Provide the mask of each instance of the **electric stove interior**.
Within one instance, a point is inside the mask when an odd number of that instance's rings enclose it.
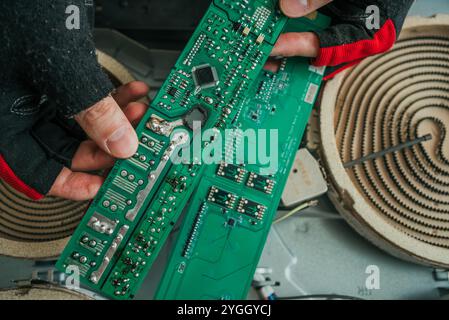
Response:
[[[345,296],[361,299],[438,299],[449,295],[449,271],[420,265],[398,259],[377,248],[354,231],[338,213],[326,195],[326,186],[317,185],[306,200],[316,205],[273,225],[254,282],[256,287],[271,287],[278,297],[318,297],[329,299]],[[96,2],[96,24],[95,39],[97,48],[120,62],[136,79],[146,81],[151,87],[151,97],[156,93],[208,5],[208,0],[104,0]],[[0,288],[18,287],[32,283],[53,282],[64,282],[64,276],[54,270],[54,259],[25,260],[0,256]],[[136,298],[149,300],[153,295],[170,251],[170,245],[173,241],[174,233],[167,245]],[[449,3],[445,0],[418,0],[412,8],[411,15],[431,15],[437,13],[449,13]],[[301,196],[287,190],[284,202],[284,207],[280,207],[280,218],[293,205],[302,201]],[[366,284],[375,269],[380,272],[379,286],[370,288]],[[300,151],[311,158],[319,166],[320,162],[317,156],[306,148]],[[318,181],[324,177],[311,165],[307,170]],[[248,298],[259,299],[261,293],[256,289],[252,289]],[[102,298],[89,292],[83,292],[97,298]],[[293,184],[286,187],[293,188]]]

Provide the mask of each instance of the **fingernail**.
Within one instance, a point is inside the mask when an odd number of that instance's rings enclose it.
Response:
[[[299,4],[303,6],[305,10],[306,9],[309,7],[309,3],[308,5],[309,1],[307,0],[298,0]]]
[[[135,152],[137,148],[137,145],[135,136],[131,134],[130,130],[125,126],[118,129],[107,139],[106,143],[107,147],[112,155],[116,157],[122,158],[126,158],[132,156]]]

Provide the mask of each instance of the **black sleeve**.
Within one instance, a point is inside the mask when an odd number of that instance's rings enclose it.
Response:
[[[113,88],[109,79],[102,71],[97,61],[85,0],[36,0],[30,1],[16,0],[0,2],[0,178],[32,199],[40,199],[49,191],[64,166],[70,168],[72,159],[79,145],[83,139],[73,119],[67,119],[87,108],[109,95]],[[70,5],[79,9],[79,29],[69,28],[76,22],[70,19],[72,13],[77,17],[77,10],[71,11]]]
[[[70,117],[91,106],[107,96],[114,89],[108,78],[102,71],[97,61],[94,42],[90,25],[89,6],[85,6],[86,0],[59,0],[45,1],[41,0],[29,1],[17,1],[2,1],[8,16],[6,18],[12,27],[6,37],[17,43],[12,58],[19,72],[23,73],[25,80],[29,81],[32,88],[40,93],[47,95],[60,109],[60,113],[66,117]]]

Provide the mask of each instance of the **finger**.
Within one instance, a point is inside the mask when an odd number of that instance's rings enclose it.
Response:
[[[318,55],[320,48],[320,41],[318,37],[315,33],[309,32],[303,32],[301,33],[286,33],[281,35],[276,44],[271,54],[273,56],[280,56],[289,57],[296,56],[311,57],[315,57]]]
[[[133,81],[116,89],[112,96],[120,107],[125,107],[131,102],[139,100],[144,97],[148,94],[149,88],[144,82],[138,81]]]
[[[88,109],[76,115],[75,119],[92,140],[96,142],[99,147],[112,156],[118,158],[129,158],[137,151],[138,145],[138,141],[137,136],[132,126],[119,106],[112,97],[107,97]]]
[[[269,71],[273,73],[277,73],[279,71],[281,63],[281,60],[277,60],[269,59],[266,63],[264,67],[264,70]]]
[[[123,108],[126,108],[129,102],[140,100],[143,96],[144,97],[148,94],[149,88],[144,82],[135,81],[120,87],[112,95],[115,100],[119,102],[118,104]],[[72,119],[62,118],[63,119],[58,119],[59,123],[66,128],[68,133],[82,141],[86,139],[86,133],[81,129],[76,121]]]
[[[146,104],[138,102],[131,102],[124,110],[124,112],[129,121],[135,126],[137,125],[145,114],[148,108]]]
[[[84,141],[80,146],[74,156],[72,162],[72,171],[92,171],[101,170],[112,167],[114,164],[115,159],[102,150],[97,145],[94,141]]]
[[[79,147],[72,161],[72,171],[91,171],[107,169],[114,165],[115,159],[99,148],[94,141],[85,141]],[[139,122],[147,110],[147,106],[142,103],[135,102],[129,104],[124,110],[125,115],[132,124]]]
[[[305,16],[330,3],[333,0],[280,0],[280,5],[281,9],[286,16],[293,18],[301,17]]]
[[[98,176],[84,173],[74,172],[64,167],[59,175],[56,179],[48,195],[67,199],[77,201],[82,201],[89,200],[94,198],[98,192],[104,180],[103,178]]]

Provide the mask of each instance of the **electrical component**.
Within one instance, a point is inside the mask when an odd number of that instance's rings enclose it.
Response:
[[[265,212],[267,208],[263,205],[257,203],[253,201],[244,198],[240,200],[237,211],[241,213],[258,219],[258,220],[262,220],[264,216]]]
[[[276,1],[256,0],[222,0],[214,1],[136,130],[140,143],[136,154],[129,159],[117,161],[58,262],[56,267],[65,272],[69,266],[79,267],[81,282],[107,296],[117,299],[131,299],[141,285],[183,211],[187,212],[156,298],[195,298],[240,299],[245,297],[273,218],[280,200],[282,189],[313,105],[312,95],[306,93],[312,84],[319,87],[323,76],[310,70],[307,60],[297,59],[281,68],[277,75],[262,69],[288,19],[278,10]],[[204,125],[203,132],[213,132],[213,137],[201,142],[205,150],[215,138],[224,137],[228,129],[252,130],[278,128],[281,148],[277,159],[273,159],[272,173],[265,173],[267,168],[258,163],[248,163],[243,167],[230,163],[222,169],[223,175],[218,174],[221,163],[207,164],[194,158],[186,161],[199,132],[192,132],[192,123],[199,118]],[[113,232],[99,233],[88,224],[96,213],[116,223]],[[299,31],[313,30],[328,22],[303,20],[294,28]],[[246,116],[256,105],[260,105],[260,122],[248,122]],[[259,82],[264,82],[269,89],[265,95],[257,94]],[[87,244],[95,238],[96,245],[94,250]],[[251,183],[247,186],[248,172],[253,174]],[[223,148],[226,155],[234,153],[232,149]],[[237,32],[232,30],[236,23],[241,25]],[[259,45],[257,39],[263,33],[264,39]],[[278,106],[275,117],[271,111]]]
[[[235,165],[222,162],[219,167],[217,171],[217,175],[236,182],[241,183],[247,173],[247,171],[241,166],[237,166]]]
[[[194,130],[195,128],[195,122],[203,127],[205,124],[208,118],[208,113],[207,109],[206,109],[200,105],[195,105],[183,118],[184,125],[188,127],[189,129]]]
[[[447,134],[449,127],[449,61],[443,59],[449,50],[449,41],[447,36],[440,38],[435,34],[449,34],[449,21],[444,15],[430,18],[410,19],[401,34],[401,38],[392,50],[380,56],[374,61],[368,60],[340,75],[339,79],[326,88],[320,113],[320,151],[330,182],[329,198],[339,212],[357,231],[382,249],[396,256],[419,263],[445,269],[449,268],[449,140]],[[413,68],[409,68],[410,61],[413,61]],[[415,54],[419,51],[425,55]]]
[[[233,209],[236,201],[237,196],[233,194],[217,188],[216,187],[212,187],[209,194],[208,199],[208,201],[212,202],[229,209]]]
[[[209,88],[214,87],[218,84],[219,81],[217,71],[215,68],[207,64],[196,67],[193,68],[192,73],[195,84],[197,88],[201,89],[205,89]]]
[[[268,194],[272,194],[275,183],[275,181],[271,178],[253,173],[251,173],[247,182],[247,186],[259,191],[264,192]]]

